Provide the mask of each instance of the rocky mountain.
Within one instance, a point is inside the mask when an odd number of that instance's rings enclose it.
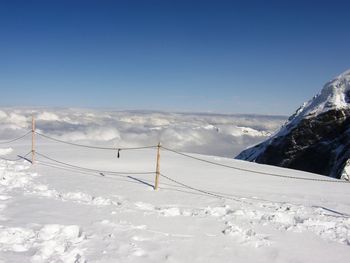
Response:
[[[249,161],[301,170],[320,174],[337,178],[349,179],[350,169],[350,69],[326,84],[318,95],[302,105],[288,120],[281,128],[278,132],[265,141],[257,145],[247,149],[240,153],[236,158]]]

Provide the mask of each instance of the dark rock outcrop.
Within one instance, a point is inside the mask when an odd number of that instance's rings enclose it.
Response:
[[[334,80],[326,84],[322,92],[300,108],[281,129],[278,133],[264,142],[246,150],[239,154],[236,158],[266,164],[284,167],[316,173],[337,178],[347,177],[346,168],[349,163],[350,155],[350,105],[348,106],[349,101],[350,81],[350,73],[349,70]]]

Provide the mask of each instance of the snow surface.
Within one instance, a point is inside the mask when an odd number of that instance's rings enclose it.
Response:
[[[2,156],[10,154],[13,150],[12,148],[0,148],[0,156]]]
[[[214,166],[161,150],[161,173],[190,186],[228,197],[223,199],[200,193],[161,178],[159,191],[153,191],[154,175],[113,176],[58,169],[42,165],[45,159],[37,155],[38,163],[33,166],[27,161],[21,160],[16,162],[0,160],[0,262],[347,262],[350,255],[350,184],[343,184],[287,179]],[[116,158],[116,152],[85,149],[51,143],[38,138],[37,151],[64,162],[91,168],[116,171],[154,171],[156,154],[154,149],[121,152],[120,159]],[[198,157],[228,165],[289,176],[316,178],[325,178],[314,174],[218,157],[195,155]],[[23,153],[28,152],[28,145],[18,143],[12,147],[15,152]]]

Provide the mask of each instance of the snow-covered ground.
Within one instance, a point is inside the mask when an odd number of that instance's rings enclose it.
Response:
[[[154,192],[154,174],[138,175],[99,173],[60,167],[45,166],[49,161],[37,154],[37,163],[33,166],[25,160],[13,161],[0,160],[0,262],[346,262],[350,256],[350,184],[283,178],[217,166],[186,157],[161,149],[161,173],[168,177],[205,192],[201,192],[179,185],[161,176],[159,190]],[[46,141],[38,138],[37,152],[63,162],[92,169],[131,172],[155,171],[156,149],[121,151],[119,159],[116,151],[85,149]],[[296,177],[315,179],[326,179],[318,175],[219,157],[195,155],[200,158],[239,168]],[[12,158],[18,153],[25,154],[30,150],[28,137],[26,144],[22,141],[11,144],[11,150],[6,145],[0,150],[2,158]],[[214,195],[226,197],[220,199]]]

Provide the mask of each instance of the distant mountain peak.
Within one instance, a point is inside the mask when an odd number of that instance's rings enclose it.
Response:
[[[350,162],[350,71],[349,69],[332,80],[325,84],[321,92],[300,107],[296,111],[281,128],[280,130],[267,140],[240,153],[236,158],[251,161],[302,170],[326,175],[339,178],[342,177],[342,172],[347,167],[346,164]]]
[[[297,116],[305,117],[318,115],[327,111],[332,110],[342,109],[350,107],[350,70],[346,71],[324,85],[324,86],[320,93],[315,96],[309,101],[305,103]]]

